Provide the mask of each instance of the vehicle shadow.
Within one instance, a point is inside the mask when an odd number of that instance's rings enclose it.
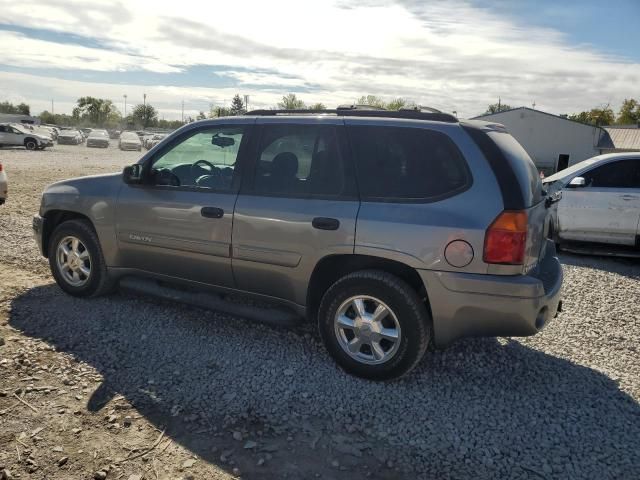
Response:
[[[566,252],[560,252],[559,257],[561,264],[579,267],[591,268],[601,270],[607,272],[612,272],[633,279],[640,279],[640,259],[633,258],[602,256],[582,254],[577,254]]]
[[[43,340],[95,368],[105,379],[89,400],[86,408],[97,413],[118,393],[159,429],[202,459],[230,470],[220,459],[220,448],[234,448],[237,463],[246,478],[279,478],[286,465],[293,469],[290,478],[309,478],[328,466],[328,458],[338,458],[347,471],[331,470],[323,478],[365,478],[365,471],[355,465],[369,462],[374,478],[397,478],[402,475],[386,468],[387,462],[410,463],[421,478],[629,478],[640,469],[640,405],[608,377],[596,371],[527,347],[515,340],[477,339],[462,341],[445,351],[429,353],[426,360],[407,378],[391,383],[375,383],[348,376],[335,367],[310,330],[284,331],[201,310],[118,295],[90,300],[68,297],[55,286],[49,285],[30,289],[12,301],[9,324],[25,334]],[[232,430],[244,428],[265,433],[261,438],[251,437],[261,444],[275,443],[274,462],[258,468],[255,459],[231,435]],[[363,456],[345,450],[344,445],[355,447]],[[415,478],[417,473],[408,473],[405,478]]]

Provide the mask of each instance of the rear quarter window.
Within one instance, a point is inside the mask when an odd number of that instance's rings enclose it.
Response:
[[[500,149],[508,161],[522,189],[525,202],[525,207],[535,205],[543,199],[542,184],[537,168],[527,152],[515,138],[508,133],[504,132],[492,131],[487,134]]]
[[[348,131],[355,158],[360,193],[364,199],[377,200],[406,200],[433,201],[451,196],[468,189],[472,183],[471,174],[464,158],[452,140],[444,133],[423,128],[372,126],[349,126]]]

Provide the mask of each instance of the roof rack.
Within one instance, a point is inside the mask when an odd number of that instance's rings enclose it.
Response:
[[[451,123],[457,123],[458,119],[454,116],[428,107],[405,108],[396,111],[392,111],[369,106],[357,105],[342,105],[335,109],[314,110],[304,109],[297,110],[293,109],[269,110],[254,110],[246,113],[245,115],[252,116],[304,115],[313,115],[332,114],[338,116],[361,117],[391,118],[421,120],[427,120]]]

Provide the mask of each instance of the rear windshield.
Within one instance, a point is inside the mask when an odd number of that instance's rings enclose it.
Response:
[[[540,202],[543,198],[542,183],[536,167],[526,150],[508,133],[497,131],[491,131],[486,133],[496,144],[501,150],[508,161],[523,191],[523,196],[527,207],[534,205]]]
[[[465,190],[471,185],[471,175],[465,160],[453,141],[445,134],[437,131],[419,128],[376,126],[349,126],[348,130],[356,162],[359,187],[362,197],[366,199],[401,199],[434,200],[450,196]]]

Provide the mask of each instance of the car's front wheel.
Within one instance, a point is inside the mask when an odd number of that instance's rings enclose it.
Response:
[[[51,272],[59,286],[66,292],[72,295],[82,297],[102,295],[110,291],[112,284],[108,276],[106,266],[97,235],[90,224],[83,220],[70,220],[62,223],[56,227],[50,239],[48,255]]]
[[[24,145],[27,150],[35,150],[38,146],[38,145],[35,139],[31,138],[27,138],[24,142]]]
[[[425,305],[413,288],[401,279],[384,271],[364,270],[344,276],[331,286],[324,295],[318,313],[319,330],[326,348],[335,360],[345,371],[361,377],[376,380],[386,380],[399,377],[411,371],[423,357],[431,338],[431,319]]]

